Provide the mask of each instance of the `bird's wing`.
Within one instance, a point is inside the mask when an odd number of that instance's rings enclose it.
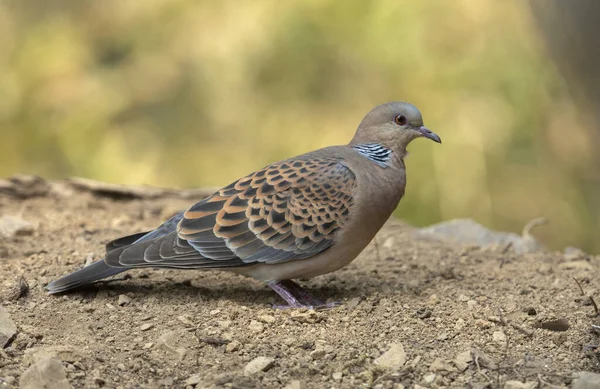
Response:
[[[107,254],[106,260],[109,265],[134,267],[143,266],[181,268],[212,268],[247,265],[257,263],[274,263],[310,257],[327,249],[333,244],[336,233],[348,218],[352,205],[356,179],[354,174],[338,157],[296,157],[298,158],[276,163],[240,179],[193,206],[183,213],[176,231],[157,238],[138,242],[126,248],[113,251]]]

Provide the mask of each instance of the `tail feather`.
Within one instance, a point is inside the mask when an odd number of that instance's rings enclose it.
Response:
[[[72,289],[115,275],[130,269],[125,268],[109,267],[103,260],[99,260],[81,269],[52,282],[46,286],[46,288],[50,294],[60,293]]]

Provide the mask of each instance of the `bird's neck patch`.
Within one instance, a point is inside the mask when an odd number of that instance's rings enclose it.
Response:
[[[368,143],[364,144],[358,144],[353,146],[354,149],[358,151],[361,155],[383,167],[387,167],[389,166],[388,162],[391,158],[392,150],[385,147],[378,143]]]

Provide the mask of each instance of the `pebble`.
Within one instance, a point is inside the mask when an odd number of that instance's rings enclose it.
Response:
[[[323,358],[327,353],[324,349],[320,348],[318,348],[316,349],[310,353],[310,357],[314,360],[318,360]]]
[[[578,377],[573,384],[572,389],[591,389],[600,388],[600,374],[595,373],[591,372],[584,372],[578,372]]]
[[[434,382],[436,378],[436,374],[435,373],[431,373],[429,374],[425,374],[427,375],[423,376],[423,382],[427,384],[430,384]]]
[[[404,365],[406,361],[406,354],[404,350],[403,345],[399,343],[393,343],[388,350],[374,361],[374,363],[386,368],[394,370],[398,369]]]
[[[447,371],[453,370],[453,368],[441,358],[438,358],[433,361],[429,367],[430,372]]]
[[[467,369],[472,360],[471,350],[467,350],[458,354],[457,354],[453,362],[459,371],[463,371]]]
[[[341,372],[334,372],[332,375],[333,380],[337,382],[339,382],[341,381],[343,377],[343,373]]]
[[[194,353],[194,347],[198,345],[198,340],[193,333],[183,330],[178,330],[176,331],[171,331],[163,334],[158,340],[157,345],[163,349],[172,353],[178,357],[180,361]],[[194,358],[189,358],[190,360]]]
[[[302,389],[302,386],[300,381],[298,380],[292,380],[283,388],[286,389]]]
[[[5,347],[13,340],[17,333],[17,328],[12,320],[10,315],[8,311],[4,307],[0,306],[0,349]]]
[[[72,387],[69,383],[66,377],[66,373],[61,362],[58,360],[50,357],[46,357],[31,365],[22,375],[19,382],[19,387],[22,389],[37,389],[41,388],[64,389],[71,389]]]
[[[249,330],[256,333],[260,333],[263,332],[264,328],[264,325],[261,323],[255,320],[251,320],[251,321],[248,327]]]
[[[360,303],[361,302],[361,298],[360,297],[356,297],[351,299],[346,303],[346,307],[351,310],[351,309],[355,309]]]
[[[241,349],[242,345],[242,343],[236,340],[233,340],[233,341],[228,344],[227,343],[226,349],[225,351],[229,353],[233,352],[238,351]]]
[[[193,327],[194,325],[193,321],[191,319],[184,315],[180,315],[179,317],[178,315],[178,320],[184,324],[188,326]]]
[[[270,315],[260,315],[257,319],[264,323],[269,324],[275,323],[276,320],[275,317],[274,317]]]
[[[122,363],[118,363],[120,364],[117,364],[117,368],[122,371],[125,371],[126,370],[126,366]]]
[[[152,348],[153,344],[152,342],[147,342],[149,343],[145,343],[143,347],[144,349],[148,349]]]
[[[12,238],[16,236],[25,236],[32,235],[35,230],[35,226],[32,223],[15,216],[3,216],[0,220],[0,235],[6,238]]]
[[[202,379],[198,374],[195,374],[191,376],[185,381],[185,385],[188,386],[196,386],[202,383],[203,380]]]
[[[153,328],[154,326],[154,324],[150,323],[144,323],[140,328],[141,331],[147,331]]]
[[[525,383],[518,381],[514,380],[510,380],[505,382],[503,389],[533,389],[537,388],[538,384],[538,382],[534,381],[530,381]]]
[[[30,348],[26,350],[23,360],[25,364],[32,364],[46,358],[52,358],[69,363],[73,363],[84,360],[86,357],[81,349],[72,346],[64,345],[59,345],[55,346],[50,346]]]
[[[119,306],[123,306],[127,305],[131,302],[131,298],[124,294],[120,294],[118,297],[118,304]]]
[[[274,359],[266,357],[256,357],[246,365],[244,369],[244,375],[252,375],[256,374],[260,372],[268,371],[274,364]]]
[[[323,316],[315,311],[311,310],[305,312],[297,310],[293,310],[291,313],[291,318],[296,321],[303,323],[312,324],[319,322],[323,320]]]
[[[506,336],[503,331],[495,331],[492,336],[494,341],[495,342],[501,345],[505,345],[506,343]]]

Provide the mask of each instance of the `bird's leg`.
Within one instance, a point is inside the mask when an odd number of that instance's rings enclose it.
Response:
[[[268,285],[288,303],[288,306],[275,306],[278,308],[306,308],[310,309],[321,308],[331,308],[337,305],[334,303],[329,304],[322,301],[313,296],[307,291],[291,280],[284,280],[277,282],[269,282]]]

